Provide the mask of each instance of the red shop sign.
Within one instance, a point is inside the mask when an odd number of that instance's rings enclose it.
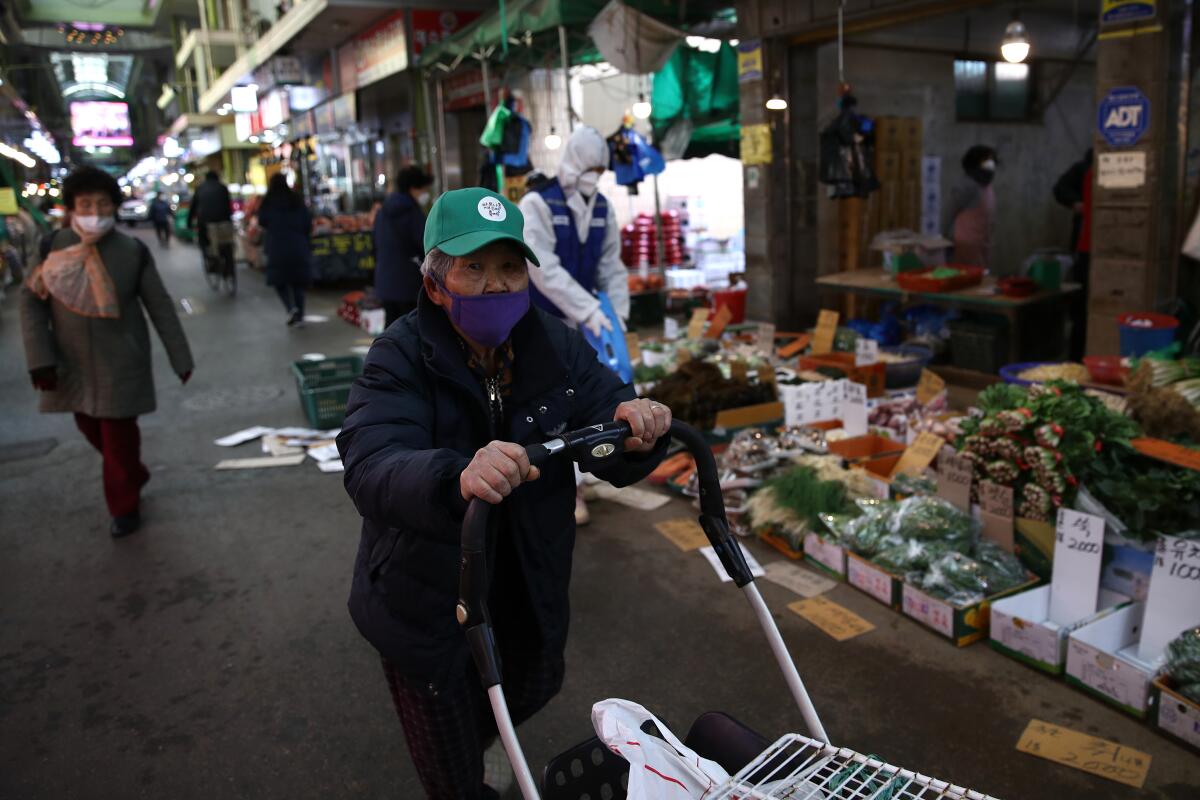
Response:
[[[459,71],[443,79],[443,97],[445,110],[451,111],[483,106],[485,101],[482,71],[478,68]]]
[[[435,44],[452,35],[463,27],[481,16],[481,12],[428,9],[413,9],[412,14],[412,44],[414,56],[419,56],[425,47]]]

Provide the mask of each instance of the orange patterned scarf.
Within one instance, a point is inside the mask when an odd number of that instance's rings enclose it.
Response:
[[[115,319],[120,317],[120,309],[114,285],[95,245],[101,236],[85,233],[72,218],[71,227],[80,238],[79,243],[54,251],[31,273],[26,282],[27,287],[43,300],[52,295],[71,311],[84,316]]]

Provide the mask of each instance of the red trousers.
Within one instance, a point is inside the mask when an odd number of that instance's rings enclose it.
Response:
[[[111,516],[116,517],[137,513],[139,505],[140,491],[150,477],[150,473],[140,460],[140,433],[136,417],[121,419],[96,418],[83,414],[75,413],[76,425],[90,443],[103,456],[103,481],[105,497]]]

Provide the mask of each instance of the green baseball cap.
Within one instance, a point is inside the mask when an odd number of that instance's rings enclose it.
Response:
[[[537,257],[523,239],[524,216],[517,206],[499,194],[483,188],[465,188],[446,192],[437,199],[430,210],[424,232],[424,247],[426,254],[435,247],[451,256],[465,256],[495,241],[508,240],[519,246],[526,258],[536,266],[540,266]]]

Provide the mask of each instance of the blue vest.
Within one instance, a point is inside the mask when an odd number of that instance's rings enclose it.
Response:
[[[580,243],[574,218],[558,180],[554,179],[538,190],[550,209],[555,236],[555,253],[564,269],[587,291],[592,292],[596,289],[597,270],[602,253],[607,223],[607,202],[603,195],[597,195],[586,239]],[[533,303],[544,310],[560,318],[565,316],[552,302],[538,291],[531,281],[530,290]]]

